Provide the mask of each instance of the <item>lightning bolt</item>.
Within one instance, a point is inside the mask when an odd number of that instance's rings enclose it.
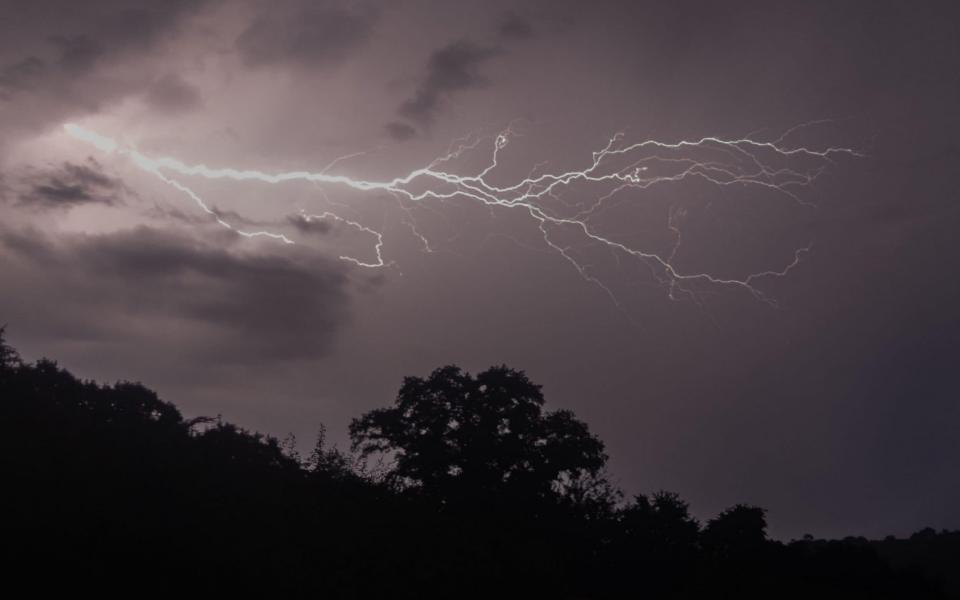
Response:
[[[351,227],[374,236],[377,240],[374,247],[376,255],[376,262],[367,262],[348,256],[342,255],[337,258],[353,263],[359,267],[376,268],[386,266],[388,263],[384,261],[382,254],[382,249],[384,242],[382,233],[367,227],[357,222],[342,217],[332,212],[328,211],[321,214],[308,214],[301,209],[301,218],[308,223],[314,220],[333,220],[347,225]]]
[[[583,168],[557,172],[541,171],[547,163],[538,163],[524,178],[497,186],[490,178],[500,165],[501,156],[516,133],[512,126],[491,138],[471,136],[454,142],[446,153],[423,167],[392,179],[377,180],[358,179],[330,172],[333,166],[354,154],[336,160],[319,171],[266,172],[253,169],[215,168],[200,164],[191,165],[170,157],[153,158],[110,138],[72,123],[63,126],[68,134],[105,152],[125,155],[137,166],[185,194],[222,226],[246,237],[268,237],[291,245],[295,242],[280,232],[241,230],[225,220],[198,195],[174,176],[273,184],[302,181],[329,187],[337,186],[361,192],[382,192],[392,195],[409,218],[407,223],[426,251],[432,251],[428,238],[419,231],[412,210],[430,200],[466,199],[493,209],[519,211],[531,219],[541,233],[546,247],[570,263],[583,279],[602,288],[619,308],[618,296],[575,254],[573,245],[559,241],[560,233],[574,233],[582,244],[593,244],[611,251],[617,259],[634,259],[648,266],[656,280],[667,287],[670,299],[680,293],[697,298],[691,284],[741,288],[759,300],[775,306],[775,301],[755,286],[764,278],[786,276],[810,250],[810,246],[796,249],[791,263],[738,278],[724,278],[705,272],[684,272],[676,266],[675,258],[680,245],[682,210],[670,210],[667,225],[675,240],[668,253],[644,250],[599,232],[592,219],[612,205],[623,192],[697,179],[718,186],[753,186],[771,191],[805,205],[797,190],[810,185],[836,158],[864,156],[853,149],[833,146],[820,149],[786,145],[791,133],[820,121],[793,127],[771,142],[748,137],[729,139],[710,137],[670,143],[654,140],[626,143],[622,132],[612,136],[604,147],[591,153],[591,160]],[[393,264],[384,258],[384,233],[330,211],[313,215],[301,210],[301,219],[334,221],[372,237],[374,261],[343,255],[338,257],[359,267],[378,268]],[[475,174],[457,174],[445,166],[464,155],[484,149],[490,144],[489,162]],[[601,186],[607,190],[591,199],[568,201],[565,195],[578,184]]]

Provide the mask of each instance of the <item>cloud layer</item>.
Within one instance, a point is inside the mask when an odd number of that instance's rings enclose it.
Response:
[[[0,237],[0,252],[6,265],[4,276],[5,288],[0,310],[7,320],[42,337],[84,343],[93,348],[116,344],[129,345],[132,353],[140,343],[154,346],[157,352],[170,352],[213,367],[241,363],[264,364],[268,362],[323,356],[349,315],[347,280],[342,266],[304,253],[262,254],[227,248],[222,237],[214,244],[169,231],[142,227],[102,235],[61,235],[54,239],[39,231],[3,231]]]
[[[378,11],[361,3],[351,3],[325,0],[320,2],[310,2],[272,6],[259,14],[237,39],[236,46],[244,62],[251,67],[265,67],[273,65],[293,65],[309,68],[325,67],[342,61],[369,38],[377,18]]]
[[[87,204],[116,205],[128,190],[122,182],[105,174],[100,164],[94,159],[90,158],[86,162],[78,164],[66,162],[57,167],[29,174],[18,182],[20,190],[17,200],[20,205],[43,210],[52,209],[66,209]]]

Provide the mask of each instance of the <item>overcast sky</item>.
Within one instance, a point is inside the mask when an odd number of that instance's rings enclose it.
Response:
[[[541,383],[550,407],[572,409],[607,442],[613,479],[628,493],[674,490],[703,518],[739,501],[762,505],[777,537],[905,534],[924,526],[960,528],[960,395],[955,384],[960,340],[957,164],[960,159],[960,13],[955,2],[844,2],[306,1],[0,0],[0,321],[26,358],[50,356],[85,378],[141,380],[190,415],[212,414],[280,437],[292,432],[308,447],[322,422],[343,445],[349,419],[392,401],[402,379],[453,362],[474,372],[504,362]],[[547,215],[575,216],[610,192],[588,223],[601,242],[556,222],[545,232],[527,207],[488,206],[464,194],[418,199],[316,182],[262,183],[167,173],[196,197],[137,165],[130,153],[267,173],[308,170],[379,183],[403,176],[465,143],[469,148],[438,169],[473,176],[490,164],[498,132],[507,132],[486,183],[500,188],[539,174],[583,170],[619,131],[618,147],[653,139],[672,144],[709,137],[776,142],[779,150],[844,148],[855,152],[785,156],[760,147],[645,148],[602,164],[604,174],[644,165],[643,177],[676,175],[678,166],[723,164],[715,184],[698,175],[646,187],[575,181],[535,200]],[[672,278],[662,265],[609,244],[657,254],[678,273],[749,282],[752,287]],[[68,121],[116,141],[123,151],[106,152],[65,132]],[[754,157],[778,174],[732,185],[728,177],[751,172]],[[433,178],[413,181],[411,192],[451,190]],[[235,232],[271,231],[296,243]]]

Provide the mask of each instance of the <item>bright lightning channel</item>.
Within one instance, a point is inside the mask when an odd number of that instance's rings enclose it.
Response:
[[[621,132],[611,137],[604,148],[592,153],[592,160],[585,168],[554,173],[535,174],[545,163],[538,164],[526,177],[508,185],[496,185],[487,178],[498,167],[501,153],[508,145],[514,132],[510,127],[492,139],[489,163],[475,175],[461,175],[445,170],[444,166],[465,153],[477,151],[484,139],[463,140],[428,165],[392,179],[382,181],[359,179],[328,172],[342,157],[318,172],[296,171],[273,173],[256,170],[189,165],[170,157],[152,158],[111,138],[74,124],[64,124],[65,132],[105,152],[127,155],[135,165],[188,196],[220,225],[245,237],[268,237],[291,245],[295,242],[280,232],[241,230],[225,220],[189,187],[168,175],[272,184],[300,181],[348,188],[363,192],[384,192],[394,196],[411,219],[410,228],[429,252],[430,242],[418,229],[407,204],[436,199],[464,198],[489,207],[522,211],[537,224],[546,246],[568,261],[583,279],[602,288],[619,308],[620,304],[613,291],[573,254],[571,244],[564,245],[551,236],[551,230],[577,231],[582,242],[597,244],[620,256],[637,259],[650,266],[657,280],[666,285],[672,299],[678,291],[695,298],[694,292],[683,285],[696,282],[744,289],[758,299],[775,306],[775,302],[754,285],[759,279],[786,276],[809,250],[809,246],[795,250],[793,260],[779,268],[749,274],[741,278],[723,278],[704,272],[682,272],[673,263],[682,238],[677,220],[683,212],[671,211],[667,226],[674,235],[674,244],[667,255],[641,249],[599,233],[590,219],[604,209],[614,196],[627,189],[645,189],[655,185],[698,179],[720,186],[742,185],[763,187],[802,203],[794,189],[810,185],[837,156],[861,157],[854,149],[839,147],[820,149],[785,145],[785,139],[798,129],[818,122],[793,127],[774,141],[760,141],[748,136],[734,140],[714,137],[671,143],[649,140],[625,144]],[[318,214],[300,213],[303,221],[324,220],[339,222],[374,238],[374,260],[365,261],[348,255],[338,257],[359,267],[377,268],[393,264],[383,256],[383,233],[329,211]],[[583,205],[561,202],[572,214],[561,214],[551,207],[571,185],[581,183],[604,185],[609,190]],[[785,165],[788,161],[805,161],[807,168],[773,166],[774,161]],[[420,192],[414,191],[414,181],[422,185]],[[610,164],[622,160],[623,166]]]

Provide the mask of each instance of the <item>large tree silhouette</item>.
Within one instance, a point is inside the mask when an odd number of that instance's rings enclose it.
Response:
[[[472,502],[510,498],[582,498],[585,488],[595,485],[607,459],[602,442],[568,410],[546,411],[540,387],[529,380],[524,373],[502,366],[490,368],[474,377],[454,365],[435,370],[428,378],[410,377],[405,379],[393,407],[374,410],[353,421],[350,427],[354,448],[364,454],[381,453],[391,455],[396,464],[390,475],[399,484],[439,498],[445,502],[468,499]]]

